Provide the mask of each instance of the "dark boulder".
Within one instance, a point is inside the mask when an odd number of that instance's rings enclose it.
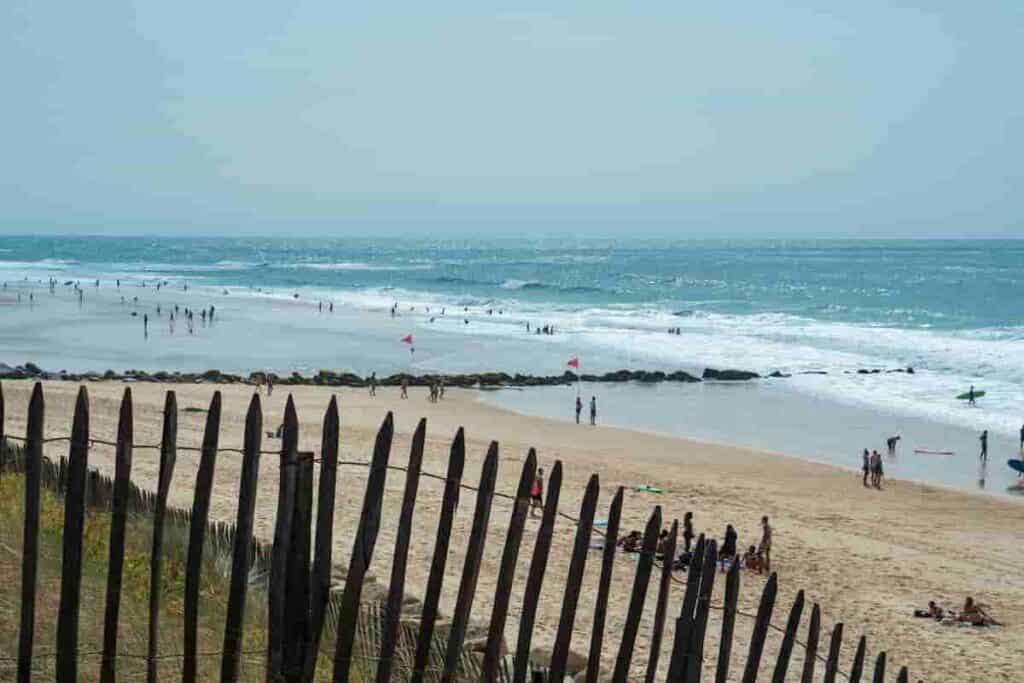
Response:
[[[731,369],[723,370],[719,370],[707,368],[703,371],[702,378],[706,380],[733,381],[743,381],[760,378],[759,374],[755,372]]]

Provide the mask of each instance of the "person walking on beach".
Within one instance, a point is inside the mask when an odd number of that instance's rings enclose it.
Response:
[[[400,396],[401,399],[408,399],[408,380],[404,375],[401,380],[401,384],[400,387],[401,391]]]
[[[543,468],[538,468],[531,489],[531,517],[535,516],[535,511],[539,510],[543,511],[543,505],[544,473]]]
[[[901,438],[899,435],[889,437],[886,442],[887,443],[888,455],[892,457],[896,455],[896,447]]]
[[[590,403],[590,423],[592,426],[596,426],[597,406],[596,401],[596,397],[592,396]]]
[[[984,430],[979,437],[981,448],[979,456],[979,460],[983,462],[987,462],[988,439],[988,435],[987,430]]]
[[[874,488],[881,490],[881,486],[884,473],[883,470],[883,464],[881,454],[876,451],[872,451],[872,481]]]
[[[758,550],[758,554],[762,556],[762,565],[765,572],[770,572],[770,554],[772,542],[772,528],[769,523],[769,517],[763,516],[761,521],[762,529],[762,536]]]
[[[369,396],[375,396],[376,394],[377,380],[375,372],[372,372],[369,381]]]
[[[576,424],[580,424],[580,418],[583,406],[581,398],[578,396],[576,396],[575,411]]]
[[[870,455],[868,449],[865,448],[863,451],[863,462],[862,466],[863,472],[863,487],[869,487],[868,481],[871,470]]]

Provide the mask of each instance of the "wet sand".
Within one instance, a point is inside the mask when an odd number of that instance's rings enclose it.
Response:
[[[1024,554],[1020,542],[1021,504],[900,481],[888,482],[884,491],[864,490],[856,473],[754,450],[605,427],[591,427],[517,414],[480,402],[477,392],[449,390],[443,402],[428,404],[425,389],[412,389],[409,401],[398,400],[398,389],[380,389],[375,399],[360,390],[337,390],[341,411],[341,459],[368,461],[375,433],[387,410],[395,410],[396,432],[391,463],[405,464],[412,432],[421,416],[429,418],[424,470],[444,474],[451,437],[460,424],[467,430],[466,482],[476,484],[488,442],[495,438],[502,445],[498,489],[512,493],[528,447],[535,446],[546,472],[558,458],[565,468],[561,510],[576,515],[589,474],[601,475],[600,517],[605,516],[616,487],[647,483],[664,488],[663,495],[627,492],[622,530],[641,529],[656,503],[669,521],[692,509],[697,530],[721,538],[726,522],[737,527],[740,548],[758,541],[760,515],[770,515],[774,527],[773,568],[779,573],[780,591],[773,622],[782,627],[798,588],[822,608],[823,648],[834,624],[843,621],[846,631],[842,668],[848,671],[857,635],[867,634],[869,662],[885,648],[891,667],[908,664],[913,680],[1014,680],[1024,664],[1024,641],[1016,617],[1024,607]],[[241,447],[243,419],[253,389],[243,386],[133,384],[136,444],[159,443],[163,392],[173,387],[179,396],[179,443],[199,445],[206,415],[185,408],[205,408],[215,388],[223,393],[222,447]],[[574,531],[568,522],[559,519],[540,605],[534,646],[550,646],[555,633]],[[265,402],[264,430],[274,430],[292,388],[300,419],[300,448],[320,451],[321,419],[332,391],[317,387],[279,387]],[[427,479],[421,484],[407,584],[413,593],[426,582],[442,492],[441,482]],[[347,563],[366,479],[366,468],[345,467],[339,474],[335,556],[338,564]],[[933,598],[946,607],[959,607],[967,594],[990,606],[992,614],[1009,625],[997,629],[951,628],[909,616]],[[511,507],[499,497],[496,502],[474,609],[477,620],[486,624]],[[405,476],[390,471],[381,533],[371,572],[386,582]],[[465,490],[456,521],[442,607],[450,611],[455,599],[475,496]],[[114,439],[121,383],[90,383],[92,436]],[[225,452],[218,458],[212,517],[234,520],[240,457]],[[597,551],[590,553],[574,632],[573,651],[586,655],[601,558]],[[48,381],[46,434],[52,436],[69,434],[76,385]],[[624,622],[635,566],[633,558],[617,559],[607,630],[614,644]],[[277,492],[276,460],[262,457],[256,534],[271,539]],[[528,521],[511,601],[506,636],[512,647],[538,519]],[[23,435],[30,382],[4,382],[8,433]],[[197,464],[196,454],[180,451],[170,503],[189,508]],[[658,576],[653,576],[631,673],[641,677],[646,665]],[[142,486],[155,487],[157,451],[139,449],[135,455],[132,478]],[[751,620],[738,618],[730,679],[739,677],[750,633]],[[745,612],[755,612],[765,577],[744,574],[739,604]],[[705,653],[706,666],[714,667],[721,613],[712,611]],[[90,454],[90,465],[112,474],[113,449],[98,445]],[[770,631],[765,661],[772,659],[782,635]],[[675,584],[668,614],[677,615],[683,586]],[[661,660],[664,669],[672,639],[670,617]],[[803,652],[796,648],[789,678],[802,668]],[[46,446],[50,458],[66,454],[66,443]],[[714,602],[720,603],[725,581],[716,584]],[[602,662],[608,667],[616,652],[605,651]],[[801,628],[803,639],[810,610],[806,610]],[[278,442],[265,440],[263,448],[273,449]]]

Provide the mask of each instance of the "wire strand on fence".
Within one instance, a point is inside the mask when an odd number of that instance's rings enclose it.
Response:
[[[338,460],[335,468],[344,466],[366,468],[371,474],[373,470],[370,461]],[[117,448],[117,442],[101,439],[90,438],[85,448],[93,448],[96,444]],[[448,483],[448,477],[442,475],[420,470],[420,476]],[[41,443],[64,442],[72,443],[72,436],[45,437]],[[161,445],[140,444],[132,446],[133,450],[161,450]],[[491,494],[493,498],[499,498],[507,500],[516,500],[514,495],[495,490]],[[177,451],[202,452],[202,447],[184,445],[176,445]],[[756,615],[735,608],[732,614],[756,621]],[[575,524],[579,524],[579,519],[565,512],[557,511],[558,516]],[[459,484],[460,488],[479,493],[479,488],[461,481],[451,480]],[[689,573],[686,580],[681,580],[671,573],[670,580],[675,584],[684,587],[688,585]],[[229,453],[244,454],[244,450],[237,448],[219,448],[217,453]],[[398,465],[385,465],[385,469],[407,473],[409,468]],[[769,621],[767,625],[769,629],[785,635],[785,629]],[[280,449],[274,450],[260,450],[259,454],[274,455],[284,455]],[[5,435],[5,439],[23,442],[30,441],[26,438],[14,435]],[[593,526],[592,532],[607,540],[607,534],[602,530]],[[816,661],[828,664],[827,657],[819,653],[815,653]],[[725,605],[710,604],[709,609],[725,612]],[[806,643],[796,638],[793,642],[806,651]],[[663,568],[663,561],[659,561],[655,552],[654,565],[659,568]],[[848,674],[838,669],[837,674],[848,679]],[[314,457],[313,462],[323,465],[321,459]],[[122,655],[145,658],[147,655]],[[0,662],[8,660],[13,658],[0,658]],[[171,659],[177,655],[168,655]]]

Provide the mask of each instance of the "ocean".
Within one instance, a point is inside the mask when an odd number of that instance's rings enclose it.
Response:
[[[349,239],[36,237],[0,237],[0,337],[0,361],[12,365],[31,360],[50,370],[160,369],[249,371],[259,369],[314,371],[321,368],[383,374],[399,370],[455,372],[494,370],[560,375],[568,359],[578,356],[584,373],[622,369],[698,370],[708,366],[790,374],[784,391],[808,400],[969,431],[989,430],[1008,441],[1016,440],[1024,415],[1024,241],[487,241]],[[154,306],[217,307],[217,324],[190,337],[180,329],[172,335]],[[954,397],[972,385],[987,393],[975,408]],[[149,312],[151,331],[145,339],[133,313]],[[858,370],[909,368],[915,373],[858,374]],[[411,332],[416,340],[414,354],[397,339]],[[73,282],[82,282],[84,302],[71,295]],[[520,397],[505,403],[529,412]],[[553,326],[554,335],[534,334],[543,325]],[[45,285],[50,277],[59,283],[53,295]],[[336,309],[330,314],[319,311],[319,301]],[[33,307],[23,300],[33,291]]]

